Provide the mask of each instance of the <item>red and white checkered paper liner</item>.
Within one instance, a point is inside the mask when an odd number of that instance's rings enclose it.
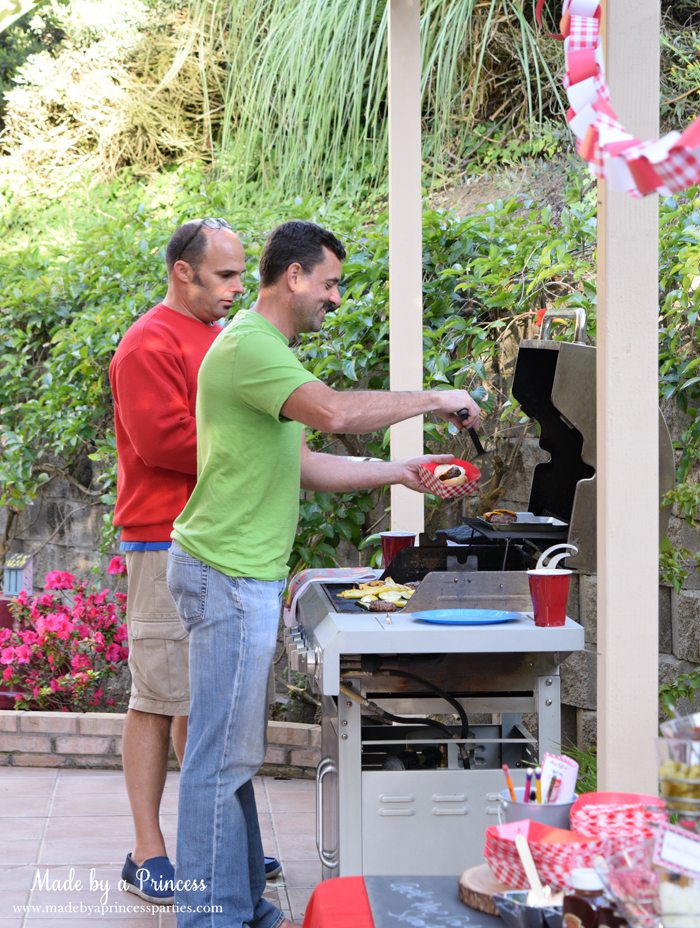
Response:
[[[592,867],[595,859],[601,852],[604,843],[593,838],[527,820],[496,826],[489,826],[486,831],[484,855],[488,865],[495,877],[509,887],[527,889],[529,884],[515,845],[515,835],[519,833],[525,834],[539,875],[543,883],[549,885],[554,889],[564,888],[567,884],[568,875],[574,867]]]
[[[667,821],[668,816],[661,800],[651,794],[647,797],[630,795],[629,801],[620,801],[622,797],[606,802],[604,794],[585,794],[572,805],[570,816],[571,828],[580,833],[601,840],[604,844],[606,856],[620,851],[633,844],[639,844],[656,835],[656,826]],[[597,801],[590,801],[594,796]]]
[[[568,123],[577,140],[577,151],[589,164],[592,172],[598,177],[604,178],[611,189],[625,191],[638,198],[656,192],[665,195],[677,193],[700,182],[700,117],[696,118],[683,132],[673,131],[658,139],[642,141],[626,130],[610,103],[610,93],[605,76],[603,48],[599,30],[601,10],[600,0],[564,0],[560,28],[565,50],[565,72],[564,83],[570,107],[567,116]],[[543,0],[538,1],[538,20],[543,4]]]
[[[450,464],[458,465],[464,468],[468,479],[466,483],[459,486],[447,486],[434,475],[434,470],[439,464],[432,463],[419,466],[419,473],[421,481],[432,493],[443,499],[455,499],[472,493],[478,485],[481,476],[481,472],[469,462],[458,459],[454,459]]]

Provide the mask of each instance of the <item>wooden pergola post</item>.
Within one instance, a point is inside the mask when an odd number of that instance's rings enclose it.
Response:
[[[390,386],[390,390],[421,390],[423,378],[422,321],[422,228],[420,90],[420,0],[389,0],[388,36],[389,170]],[[391,525],[393,530],[422,531],[424,526],[423,496],[401,486],[391,486]],[[391,459],[414,457],[423,453],[423,417],[417,417],[391,427]]]
[[[654,194],[639,202],[626,193],[611,192],[599,184],[597,369],[598,569],[598,789],[653,793],[657,792],[655,744],[658,710],[658,263],[658,198]],[[605,29],[608,78],[614,106],[627,129],[643,139],[658,136],[660,25],[659,0],[616,0],[607,4]]]
[[[600,788],[655,793],[655,738],[657,731],[658,693],[658,204],[656,195],[639,202],[625,193],[610,192],[600,183],[598,249],[597,452],[598,469],[598,768]],[[419,0],[389,0],[389,155],[391,390],[422,388],[421,193]],[[660,21],[659,0],[615,0],[606,11],[606,69],[615,107],[627,127],[643,139],[658,136]],[[392,529],[423,529],[423,499],[399,487],[392,489]],[[422,419],[392,427],[391,457],[418,455],[423,449]]]

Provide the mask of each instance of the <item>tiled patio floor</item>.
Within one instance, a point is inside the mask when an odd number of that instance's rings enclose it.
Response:
[[[115,771],[27,769],[2,767],[0,777],[0,928],[67,927],[79,922],[105,928],[175,928],[175,915],[165,907],[149,914],[135,914],[134,907],[142,903],[135,895],[117,890],[117,885],[125,856],[131,848],[132,826],[122,773]],[[288,916],[301,921],[310,893],[321,878],[321,869],[315,846],[314,784],[310,781],[257,778],[256,795],[265,852],[281,858],[284,874],[268,884],[268,895]],[[178,775],[169,773],[162,808],[162,824],[169,851],[174,857]],[[104,912],[94,909],[104,901]]]

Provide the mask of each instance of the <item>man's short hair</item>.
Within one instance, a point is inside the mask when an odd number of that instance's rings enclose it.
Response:
[[[327,248],[342,262],[347,255],[344,246],[331,232],[309,221],[293,220],[282,224],[272,231],[268,238],[261,255],[259,269],[261,287],[269,286],[275,283],[291,264],[298,263],[307,274],[324,259],[323,249]]]
[[[195,219],[185,222],[175,230],[168,243],[165,256],[168,273],[172,272],[175,263],[179,260],[184,260],[196,271],[202,263],[207,247],[207,237],[202,220]]]

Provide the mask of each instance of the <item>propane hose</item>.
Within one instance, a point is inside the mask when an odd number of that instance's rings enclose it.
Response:
[[[383,709],[378,705],[341,682],[339,687],[340,693],[373,713],[384,721],[407,725],[417,725],[434,728],[441,731],[451,739],[455,738],[454,732],[446,725],[436,720],[425,717],[403,717],[395,715]],[[465,745],[460,743],[456,746],[465,770],[470,768],[468,752]]]

